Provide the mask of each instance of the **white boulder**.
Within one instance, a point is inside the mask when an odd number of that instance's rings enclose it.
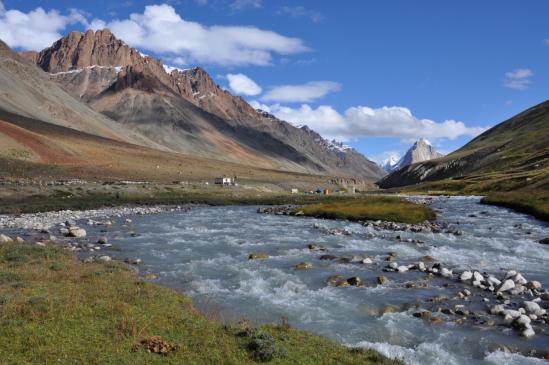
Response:
[[[69,230],[69,236],[77,238],[82,238],[86,237],[86,232],[84,229],[77,227],[71,227]]]
[[[469,271],[464,271],[460,276],[460,280],[462,281],[466,281],[471,279],[473,276],[473,274]]]
[[[506,279],[501,285],[497,291],[498,293],[500,292],[504,292],[513,289],[515,286],[515,284],[513,280],[509,279]]]

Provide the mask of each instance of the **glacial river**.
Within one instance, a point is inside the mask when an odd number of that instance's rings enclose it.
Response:
[[[524,215],[501,208],[481,205],[476,197],[434,198],[431,207],[438,211],[438,221],[448,223],[464,232],[461,236],[444,233],[418,233],[377,230],[355,223],[308,218],[259,214],[253,206],[206,207],[194,208],[189,211],[136,217],[131,224],[113,225],[107,234],[116,249],[109,253],[118,258],[139,257],[145,262],[140,269],[157,274],[157,282],[184,292],[192,297],[197,308],[212,312],[217,311],[224,320],[249,319],[257,323],[278,322],[285,316],[291,325],[317,333],[348,345],[372,348],[392,357],[399,357],[411,364],[546,364],[544,360],[528,356],[533,351],[549,351],[549,330],[547,325],[534,326],[537,335],[527,340],[497,318],[486,313],[486,306],[499,303],[494,294],[458,283],[457,274],[451,279],[440,278],[428,279],[427,274],[419,272],[393,273],[382,272],[389,252],[395,252],[398,265],[414,263],[427,255],[458,273],[467,269],[490,273],[500,277],[509,269],[517,270],[528,280],[537,280],[549,287],[549,246],[537,242],[549,236],[549,225]],[[457,316],[442,316],[439,322],[413,317],[419,308],[437,311],[437,307],[452,307],[463,303],[478,316],[460,323]],[[361,277],[369,288],[335,287],[326,284],[327,278],[336,274]],[[370,255],[374,264],[346,263],[318,259],[323,253],[337,256]],[[248,260],[248,254],[266,251],[271,257],[265,260]],[[472,291],[472,299],[465,301],[455,297],[464,287]],[[345,228],[352,235],[335,235],[326,233],[330,228]],[[304,260],[313,263],[313,269],[297,270],[293,267]],[[326,246],[327,252],[313,252],[307,248],[308,243]],[[388,279],[384,285],[377,285],[376,278],[382,274]],[[503,346],[511,349],[513,353],[502,352]],[[549,308],[549,301],[543,301],[542,307]],[[420,242],[405,242],[409,237]],[[432,297],[449,297],[438,301]],[[137,233],[136,237],[130,236],[129,231]]]

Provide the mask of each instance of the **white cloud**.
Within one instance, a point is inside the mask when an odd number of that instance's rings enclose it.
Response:
[[[510,88],[518,90],[525,90],[530,86],[531,82],[531,77],[533,76],[533,72],[529,69],[516,69],[505,74],[504,86]]]
[[[263,4],[262,5],[262,0],[235,0],[230,4],[230,8],[234,10],[239,10],[247,8],[261,8]]]
[[[258,65],[265,66],[270,64],[274,53],[285,55],[300,53],[308,50],[301,39],[284,36],[269,30],[264,30],[249,26],[206,26],[199,23],[185,20],[178,14],[172,6],[165,4],[146,6],[144,12],[131,14],[128,19],[114,20],[104,24],[118,37],[122,39],[132,46],[155,52],[169,59],[172,63],[180,65],[191,62],[229,66]]]
[[[283,102],[292,103],[301,102],[308,103],[323,97],[329,93],[341,90],[341,85],[338,83],[330,81],[314,81],[299,85],[282,85],[274,87],[266,93],[262,100],[273,102]]]
[[[271,109],[269,105],[263,104],[256,100],[253,100],[248,103],[255,109],[259,109],[269,113],[271,113]]]
[[[68,14],[64,15],[56,10],[47,11],[40,7],[25,13],[18,10],[8,9],[7,11],[0,1],[0,38],[11,47],[20,48],[24,50],[40,50],[51,45],[62,36],[60,32],[66,29],[67,26],[71,24],[80,23],[86,26],[88,25],[87,21],[83,13],[75,9],[71,9]]]
[[[314,108],[305,104],[296,109],[276,104],[269,107],[271,112],[279,118],[290,122],[296,125],[307,125],[327,138],[333,138],[344,141],[356,138],[381,136],[388,137],[396,137],[406,140],[414,140],[418,138],[428,138],[432,140],[443,139],[454,139],[460,136],[475,136],[483,132],[486,128],[474,127],[468,127],[462,122],[451,120],[447,120],[443,122],[437,122],[427,119],[420,119],[414,116],[409,109],[402,107],[390,107],[372,108],[365,106],[350,107],[342,114],[330,106],[325,105]]]
[[[319,12],[314,10],[308,9],[302,6],[297,6],[293,7],[287,6],[283,6],[278,13],[282,15],[288,15],[294,18],[298,18],[305,17],[311,20],[316,23],[321,21],[324,19],[323,15]]]
[[[247,76],[241,73],[237,74],[227,74],[226,76],[229,82],[229,86],[232,91],[237,94],[252,96],[258,95],[262,92],[262,88],[255,82]]]

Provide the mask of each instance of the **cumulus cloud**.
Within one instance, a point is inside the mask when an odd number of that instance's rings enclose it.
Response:
[[[74,9],[69,10],[68,14],[62,14],[56,10],[47,11],[40,7],[25,13],[18,10],[6,9],[1,1],[0,3],[0,38],[11,47],[18,48],[25,50],[40,50],[51,45],[55,41],[62,36],[60,32],[66,29],[67,25],[78,23],[88,26],[89,25],[84,15],[81,11]]]
[[[16,10],[6,10],[0,1],[0,36],[8,45],[28,50],[40,50],[50,45],[56,40],[62,37],[62,33],[68,25],[77,23],[94,30],[107,27],[118,37],[134,47],[154,52],[166,59],[171,63],[182,66],[191,63],[209,64],[222,66],[271,65],[275,54],[285,56],[305,52],[309,50],[301,39],[285,36],[275,32],[250,26],[209,26],[183,19],[172,6],[166,4],[146,6],[143,13],[132,13],[127,19],[116,19],[108,22],[101,19],[88,20],[83,12],[73,9],[65,15],[56,10],[47,11],[40,7],[27,13]]]
[[[307,125],[327,138],[333,138],[341,140],[348,140],[356,138],[380,136],[387,137],[397,137],[408,140],[420,138],[428,138],[432,140],[443,139],[454,139],[461,136],[475,136],[483,132],[485,128],[475,127],[467,127],[463,122],[452,120],[437,122],[427,119],[416,118],[409,109],[397,106],[391,107],[372,108],[365,106],[350,107],[342,114],[330,106],[325,105],[314,108],[306,104],[296,108],[276,104],[269,106],[270,112],[279,118],[290,122],[296,125]]]
[[[181,65],[191,62],[231,66],[256,65],[264,66],[270,65],[274,53],[285,55],[300,53],[308,50],[301,39],[284,36],[269,30],[264,30],[249,26],[206,26],[199,23],[185,20],[178,14],[172,6],[164,4],[146,6],[144,12],[131,14],[128,19],[114,20],[104,24],[117,36],[132,46],[152,51],[167,57],[171,62]]]
[[[504,86],[510,88],[517,90],[525,90],[530,86],[531,82],[531,77],[533,76],[533,72],[529,69],[515,69],[515,70],[505,73]]]
[[[322,21],[324,18],[320,12],[313,10],[308,9],[302,6],[297,6],[293,7],[289,6],[284,6],[279,10],[278,14],[290,16],[294,18],[301,18],[303,17],[308,18],[312,21],[316,23]]]
[[[237,74],[227,74],[226,76],[229,83],[229,87],[234,93],[243,95],[252,96],[258,95],[262,92],[262,88],[255,82],[247,76],[241,73]]]
[[[276,86],[269,90],[262,98],[263,101],[274,102],[279,102],[294,103],[299,102],[308,103],[323,97],[329,93],[341,90],[341,85],[338,83],[330,81],[313,81],[299,85],[284,85]]]

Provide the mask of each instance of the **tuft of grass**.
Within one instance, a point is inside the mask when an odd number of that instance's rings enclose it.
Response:
[[[414,224],[421,223],[427,220],[433,220],[437,217],[432,210],[424,205],[413,203],[397,197],[372,196],[366,198],[332,203],[308,205],[299,209],[306,216],[331,219],[344,219],[356,221],[375,220],[389,221]]]
[[[23,288],[0,283],[0,356],[2,363],[15,364],[132,364],[254,364],[267,361],[273,364],[402,364],[397,360],[391,360],[371,350],[357,351],[312,334],[285,326],[269,325],[252,330],[248,336],[238,335],[250,326],[242,324],[227,326],[206,317],[194,309],[190,299],[170,289],[142,281],[133,270],[120,263],[81,263],[71,254],[61,254],[57,248],[41,246],[39,250],[27,245],[3,244],[0,248],[0,272],[11,281],[17,279],[31,284]],[[151,338],[169,344],[170,351],[159,355],[142,344],[151,342]],[[25,257],[25,265],[13,265],[13,257]],[[52,270],[53,266],[65,268],[61,270]]]
[[[509,208],[524,213],[529,214],[541,220],[549,221],[549,192],[545,190],[533,191],[527,190],[529,191],[521,191],[497,193],[491,193],[482,199],[481,203]]]

